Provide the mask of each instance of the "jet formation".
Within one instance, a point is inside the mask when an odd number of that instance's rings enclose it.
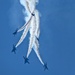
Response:
[[[40,61],[44,68],[44,70],[48,70],[47,63],[45,63],[42,60],[41,56],[40,56],[40,53],[39,53],[39,34],[40,34],[40,31],[39,31],[39,13],[38,10],[35,9],[35,7],[37,0],[24,0],[22,1],[22,0],[20,0],[21,5],[23,5],[27,12],[27,13],[29,19],[26,18],[25,22],[26,21],[26,23],[20,29],[17,28],[13,34],[14,36],[19,32],[23,30],[23,33],[20,39],[16,45],[13,45],[13,48],[11,52],[14,52],[16,54],[16,49],[22,43],[28,32],[28,30],[30,32],[30,41],[29,41],[29,47],[28,47],[28,51],[26,56],[23,56],[24,62],[25,64],[27,63],[30,64],[28,57],[29,57],[30,53],[31,53],[32,49],[33,48],[34,51],[36,54],[40,62]],[[23,1],[25,1],[23,2]],[[25,13],[26,13],[26,12]]]

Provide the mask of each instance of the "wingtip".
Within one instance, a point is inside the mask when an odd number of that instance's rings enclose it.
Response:
[[[25,59],[25,56],[22,57]]]

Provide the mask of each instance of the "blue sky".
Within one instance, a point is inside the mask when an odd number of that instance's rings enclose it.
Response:
[[[24,64],[23,55],[27,55],[26,54],[28,48],[29,38],[29,33],[23,43],[17,48],[17,54],[15,54],[11,53],[13,43],[14,44],[16,44],[20,37],[22,33],[22,32],[18,34],[14,37],[12,34],[16,28],[22,26],[24,23],[24,19],[23,21],[24,16],[22,12],[23,7],[20,5],[19,0],[0,0],[0,75],[75,75],[75,0],[39,0],[39,4],[37,5],[37,9],[39,10],[41,15],[40,20],[40,28],[41,32],[39,42],[40,42],[40,46],[39,50],[42,58],[44,62],[47,62],[49,70],[44,72],[42,64],[39,61],[36,55],[33,50],[29,58],[30,64],[31,65]]]

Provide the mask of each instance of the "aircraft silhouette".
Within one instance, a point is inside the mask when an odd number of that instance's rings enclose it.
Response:
[[[35,14],[33,13],[30,14],[33,16],[35,16]]]
[[[17,28],[14,33],[13,31],[13,35],[16,35],[18,30]]]
[[[26,63],[30,64],[28,60],[29,60],[29,59],[23,56],[25,65]]]
[[[36,39],[39,41],[39,38]]]
[[[47,63],[45,63],[44,66],[44,72],[47,68],[48,71]]]
[[[16,52],[16,48],[13,44],[13,48],[11,52],[14,52],[16,54],[15,50]]]

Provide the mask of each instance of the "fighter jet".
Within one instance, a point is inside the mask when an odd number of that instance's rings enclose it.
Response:
[[[35,14],[33,13],[30,14],[33,16],[35,16]]]
[[[48,71],[47,63],[45,63],[44,66],[44,72],[47,68]]]
[[[16,54],[15,50],[16,52],[16,48],[13,44],[13,48],[11,52],[14,52]]]
[[[29,60],[29,59],[23,56],[23,57],[25,61],[24,63],[26,64],[26,63],[30,64],[28,60]]]
[[[39,38],[36,39],[39,41]]]
[[[13,34],[14,35],[16,35],[18,30],[17,28]]]

